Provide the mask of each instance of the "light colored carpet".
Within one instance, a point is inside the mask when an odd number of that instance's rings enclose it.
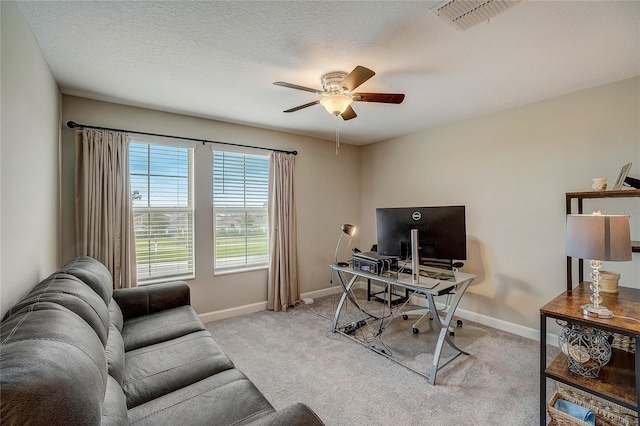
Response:
[[[439,371],[435,387],[430,385],[424,377],[374,352],[344,336],[329,332],[337,295],[318,299],[313,305],[298,306],[285,313],[266,311],[208,323],[207,328],[238,368],[246,374],[277,409],[295,402],[303,402],[310,406],[327,425],[539,425],[539,349],[538,342],[465,321],[463,327],[455,329],[455,343],[471,354],[459,356]],[[431,361],[435,339],[428,331],[430,320],[422,327],[419,335],[412,335],[411,322],[396,318],[382,335],[382,340],[372,339],[373,343],[416,368],[426,371]],[[447,359],[456,352],[446,345],[442,356]],[[358,331],[366,335],[377,328],[366,326]],[[357,316],[351,309],[343,321],[350,321],[348,315]],[[375,304],[380,311],[380,302],[369,302],[362,305]],[[365,294],[358,294],[359,300],[366,299]]]

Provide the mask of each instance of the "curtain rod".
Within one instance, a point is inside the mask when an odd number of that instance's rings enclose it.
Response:
[[[113,131],[137,134],[170,138],[200,142],[204,144],[208,143],[225,145],[248,148],[258,149],[297,155],[298,151],[289,151],[255,146],[224,142],[186,137],[153,133],[120,129],[114,128],[110,128],[80,124],[73,121],[67,121],[67,127],[71,129],[92,129]]]

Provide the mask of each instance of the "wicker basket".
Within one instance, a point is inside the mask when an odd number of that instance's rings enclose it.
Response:
[[[609,401],[559,382],[557,382],[560,398],[581,406],[587,408],[595,414],[596,418],[596,425],[619,426],[638,426],[638,421],[637,412]],[[574,422],[578,419],[572,418]]]
[[[576,418],[554,407],[555,403],[557,399],[564,399],[570,402],[572,402],[562,396],[559,391],[556,391],[549,402],[547,404],[547,408],[553,424],[559,426],[591,426],[591,424],[584,421]]]
[[[617,333],[613,333],[613,340],[611,344],[611,347],[627,352],[635,353],[635,338],[626,335],[622,335]]]

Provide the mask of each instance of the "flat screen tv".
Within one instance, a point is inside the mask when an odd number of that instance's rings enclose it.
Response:
[[[435,207],[412,207],[376,208],[377,244],[377,250],[380,255],[399,256],[404,259],[409,259],[411,252],[411,229],[418,229],[420,258],[450,260],[466,260],[466,237],[465,206],[439,206]]]

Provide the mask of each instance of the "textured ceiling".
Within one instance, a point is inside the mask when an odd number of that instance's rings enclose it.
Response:
[[[363,92],[406,93],[405,103],[397,105],[356,102],[353,106],[359,117],[349,121],[339,120],[340,142],[361,145],[542,100],[551,97],[635,76],[640,74],[640,1],[527,1],[467,31],[456,31],[429,11],[439,1],[351,1],[337,2],[315,1],[174,1],[170,2],[146,1],[19,1],[20,8],[37,39],[63,93],[97,99],[307,135],[330,140],[334,138],[337,120],[318,105],[285,115],[283,110],[318,99],[315,94],[272,85],[278,80],[320,89],[320,75],[335,70],[351,71],[358,64],[374,70],[377,74],[358,89]]]

